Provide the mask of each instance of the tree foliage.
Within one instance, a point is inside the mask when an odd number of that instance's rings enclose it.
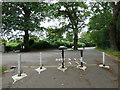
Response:
[[[113,50],[117,51],[118,49],[118,43],[120,42],[117,37],[118,37],[118,33],[115,32],[119,32],[119,29],[117,27],[118,23],[120,23],[118,19],[119,19],[120,11],[120,2],[117,2],[116,6],[114,2],[97,2],[99,3],[95,3],[91,4],[92,8],[91,7],[92,15],[93,15],[90,20],[89,25],[89,30],[92,30],[94,35],[93,34],[93,38],[95,35],[97,39],[99,36],[99,41],[95,40],[95,39],[94,37],[94,41],[96,41],[97,45],[100,45],[98,46],[106,48],[107,45],[109,49],[110,46],[111,50]],[[96,36],[95,34],[96,32]],[[99,43],[101,44],[98,44]]]
[[[63,25],[66,30],[67,31],[72,30],[72,31],[74,38],[74,49],[77,49],[78,45],[78,34],[85,26],[85,21],[90,14],[89,9],[88,11],[88,6],[83,2],[58,2],[60,3],[53,4],[53,6],[55,10],[51,12],[54,13],[54,17],[58,18],[59,17],[63,17],[68,19],[69,24],[64,26],[65,25]]]
[[[41,29],[40,25],[40,21],[42,21],[46,15],[48,13],[46,13],[48,8],[44,8],[48,5],[47,4],[42,2],[43,3],[31,2],[3,2],[2,7],[3,8],[2,15],[2,27],[3,33],[8,33],[12,31],[12,30],[16,31],[17,30],[24,31],[24,42],[25,50],[28,50],[29,48],[29,31],[39,30]]]

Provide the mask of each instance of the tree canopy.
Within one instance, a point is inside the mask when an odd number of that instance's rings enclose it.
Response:
[[[120,28],[120,1],[116,3],[114,2],[88,2],[90,3],[82,2],[59,2],[55,3],[37,2],[3,2],[2,5],[2,29],[1,31],[3,35],[6,34],[9,36],[10,32],[12,34],[13,31],[20,31],[24,33],[23,38],[23,43],[25,47],[25,51],[28,51],[30,46],[29,47],[30,32],[37,31],[41,31],[45,32],[46,36],[46,40],[51,41],[58,41],[63,40],[65,34],[66,36],[66,40],[74,43],[74,49],[77,50],[78,48],[78,44],[79,42],[84,43],[91,43],[95,44],[99,47],[104,49],[109,48],[114,51],[115,50],[116,51],[120,50],[120,39],[119,41],[120,35],[119,36]],[[59,25],[57,26],[45,28],[44,25],[41,25],[41,22],[47,21],[49,25],[49,21],[57,19],[59,23]],[[88,28],[88,33],[85,32],[80,35],[79,37],[79,33],[85,30],[82,30],[87,26]],[[87,19],[89,20],[89,24],[84,23]]]

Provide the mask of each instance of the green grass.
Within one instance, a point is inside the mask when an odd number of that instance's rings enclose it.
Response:
[[[9,42],[11,43],[6,43],[6,46],[15,47],[16,47],[20,44],[13,42]]]
[[[120,61],[120,51],[112,51],[109,49],[104,50],[100,48],[95,48],[95,49],[100,51],[103,52],[104,52],[110,55],[118,57]]]
[[[0,67],[0,72],[2,72],[6,70],[6,68]]]

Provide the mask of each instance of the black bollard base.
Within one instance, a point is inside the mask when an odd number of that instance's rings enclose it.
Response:
[[[106,64],[100,64],[99,67],[109,69],[111,67],[104,65]]]
[[[42,66],[39,68],[42,69]]]
[[[83,62],[81,62],[81,66],[79,67],[83,67]]]
[[[18,77],[22,75],[20,74],[18,74]]]
[[[105,66],[105,64],[102,65]]]

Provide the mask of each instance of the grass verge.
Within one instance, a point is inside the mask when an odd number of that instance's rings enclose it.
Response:
[[[109,49],[104,50],[104,49],[99,48],[95,48],[95,50],[100,50],[98,51],[104,52],[108,54],[116,57],[120,60],[120,51],[112,51]]]
[[[6,68],[0,67],[0,72],[2,72],[6,70]]]

